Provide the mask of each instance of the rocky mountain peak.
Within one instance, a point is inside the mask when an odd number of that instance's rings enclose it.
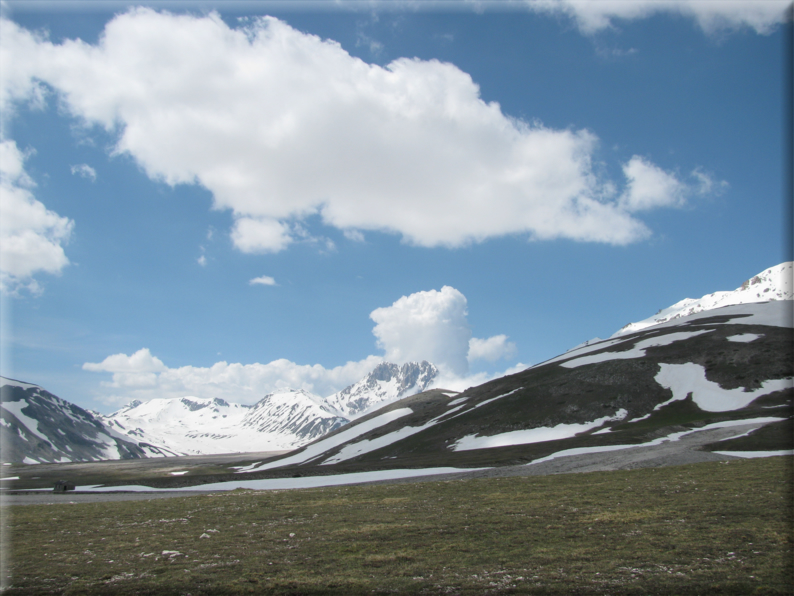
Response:
[[[341,391],[326,398],[326,402],[343,416],[350,418],[355,418],[376,406],[380,407],[392,401],[418,393],[427,389],[438,374],[438,369],[432,364],[426,361],[420,362],[408,362],[401,365],[388,362],[383,362],[376,366],[364,379],[347,387]]]

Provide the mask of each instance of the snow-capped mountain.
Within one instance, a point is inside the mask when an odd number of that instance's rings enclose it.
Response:
[[[4,462],[27,463],[93,461],[112,459],[130,459],[176,454],[159,446],[126,435],[106,426],[91,413],[52,394],[38,386],[0,377],[0,437],[1,441],[0,458]]]
[[[303,390],[284,389],[268,394],[252,406],[226,402],[221,399],[191,397],[154,399],[147,402],[134,401],[111,415],[87,412],[35,386],[16,382],[20,391],[34,388],[62,409],[75,408],[99,435],[83,430],[93,440],[104,446],[93,451],[73,454],[67,450],[54,454],[34,446],[37,430],[45,427],[53,416],[37,406],[33,407],[26,401],[13,405],[22,398],[11,398],[4,404],[3,425],[14,432],[5,432],[13,446],[4,452],[21,454],[19,458],[7,461],[75,461],[170,455],[192,455],[292,450],[300,447],[342,426],[371,409],[424,390],[438,374],[436,367],[427,362],[410,362],[401,366],[390,363],[381,363],[364,379],[325,399]],[[56,444],[70,423],[64,422],[53,425],[54,439],[47,444]],[[15,389],[10,384],[3,392],[10,396]]]
[[[707,310],[733,305],[770,301],[789,300],[794,299],[794,262],[785,262],[767,269],[743,283],[740,287],[732,291],[721,291],[709,294],[697,299],[686,298],[644,320],[628,324],[616,332],[612,337],[616,337],[636,332],[642,329]]]
[[[192,397],[150,400],[144,403],[136,401],[109,416],[102,416],[102,420],[111,428],[130,437],[167,446],[178,453],[188,455],[281,450],[294,449],[346,423],[347,419],[338,416],[322,403],[322,398],[301,390],[284,389],[267,395],[254,406],[231,404],[223,400]]]
[[[342,426],[370,409],[424,390],[438,373],[436,367],[427,362],[400,365],[382,362],[364,379],[325,399],[303,390],[284,389],[268,394],[252,406],[228,403],[224,400],[192,397],[163,399],[155,399],[145,403],[135,401],[117,412],[100,418],[109,427],[134,439],[166,446],[177,453],[191,455],[242,452],[291,450],[302,446]]]
[[[348,419],[354,419],[377,407],[381,407],[389,403],[425,390],[438,375],[438,369],[432,364],[426,361],[410,362],[401,365],[385,362],[381,363],[363,379],[326,398],[326,403]]]
[[[292,444],[301,445],[320,437],[347,423],[348,419],[337,415],[326,404],[322,398],[302,390],[285,389],[267,395],[250,409],[242,421],[242,428],[255,430],[260,433],[268,433],[292,437]]]

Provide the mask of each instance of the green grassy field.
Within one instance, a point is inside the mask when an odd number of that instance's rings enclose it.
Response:
[[[769,458],[628,471],[264,492],[238,491],[205,496],[116,503],[8,507],[5,518],[7,564],[4,594],[260,594],[716,594],[792,594],[792,457]]]

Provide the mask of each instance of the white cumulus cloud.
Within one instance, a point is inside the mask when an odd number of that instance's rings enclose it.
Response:
[[[590,34],[615,26],[613,21],[644,19],[657,14],[672,14],[694,19],[703,31],[710,34],[719,31],[748,27],[760,34],[768,34],[778,25],[785,21],[785,12],[791,4],[790,0],[525,0],[526,6],[534,11],[555,14],[562,14],[573,18],[583,33]]]
[[[208,367],[187,366],[170,368],[144,348],[131,355],[121,354],[110,356],[100,363],[84,363],[83,368],[88,371],[113,373],[112,381],[102,384],[110,393],[104,398],[107,403],[125,403],[133,399],[147,400],[157,398],[192,396],[209,398],[219,397],[235,403],[253,404],[275,389],[290,388],[302,389],[323,396],[328,396],[361,379],[383,360],[378,356],[370,356],[362,360],[328,369],[320,365],[300,365],[285,359],[279,359],[265,364],[259,363],[249,364],[218,362]]]
[[[48,209],[34,197],[31,190],[35,185],[24,170],[24,155],[12,140],[1,140],[0,145],[0,286],[5,293],[14,293],[24,287],[36,293],[41,289],[33,276],[41,272],[53,274],[59,274],[69,263],[63,248],[71,236],[74,222]]]
[[[261,277],[254,278],[249,281],[249,285],[260,285],[273,286],[277,285],[277,284],[274,278],[269,276],[259,276]]]
[[[376,324],[373,330],[378,346],[385,351],[384,359],[397,363],[427,360],[437,365],[447,377],[467,377],[469,362],[481,359],[493,362],[501,358],[509,358],[515,354],[516,346],[503,334],[484,339],[473,337],[467,318],[467,299],[459,290],[445,285],[441,290],[420,291],[400,298],[390,306],[376,309],[369,315]]]
[[[486,339],[481,339],[472,337],[469,342],[468,360],[471,362],[475,360],[482,359],[491,362],[504,358],[510,358],[516,353],[516,345],[512,342],[507,341],[508,337],[504,334],[500,334]]]
[[[161,360],[151,354],[149,348],[144,348],[129,356],[121,353],[109,356],[100,363],[85,363],[82,369],[95,372],[108,372],[113,374],[113,381],[109,385],[113,387],[130,389],[143,388],[155,388],[158,384],[158,374],[168,370]]]
[[[455,65],[434,60],[400,58],[383,67],[352,57],[338,43],[303,33],[272,17],[255,18],[234,30],[216,14],[198,17],[136,8],[110,20],[96,45],[73,39],[56,45],[5,19],[0,23],[0,107],[12,111],[16,103],[40,97],[42,84],[55,92],[64,108],[85,125],[99,125],[117,136],[115,152],[130,155],[151,178],[171,184],[198,184],[211,191],[216,209],[230,209],[235,220],[230,235],[237,249],[247,253],[279,252],[301,238],[300,221],[313,214],[355,239],[368,230],[396,233],[413,245],[455,247],[509,234],[522,234],[535,239],[563,238],[624,245],[647,237],[650,230],[608,192],[620,184],[597,173],[591,163],[599,139],[589,130],[557,130],[505,116],[497,103],[482,101],[478,85]]]
[[[467,320],[467,301],[464,295],[455,288],[446,285],[440,290],[423,291],[399,298],[390,306],[376,309],[369,315],[376,324],[373,330],[378,346],[384,350],[386,361],[398,363],[427,360],[456,374],[465,374],[468,369],[467,357],[471,332]]]
[[[685,202],[686,186],[678,180],[676,176],[667,172],[638,156],[634,156],[628,163],[623,166],[623,171],[628,181],[626,190],[620,199],[620,203],[623,208],[631,212],[659,207],[674,206],[680,206]]]
[[[629,212],[634,212],[664,207],[681,207],[687,203],[687,198],[694,195],[702,195],[721,192],[728,184],[724,181],[716,181],[710,176],[698,168],[690,174],[695,181],[692,185],[682,181],[675,174],[665,171],[647,160],[635,155],[623,167],[623,172],[627,180],[626,188],[617,203],[625,210]]]

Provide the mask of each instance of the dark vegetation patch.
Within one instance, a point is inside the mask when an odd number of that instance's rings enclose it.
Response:
[[[791,594],[792,579],[791,457],[772,458],[600,473],[261,492],[241,491],[205,496],[116,503],[11,507],[3,529],[8,557],[4,594],[200,595],[231,594],[607,594],[614,595],[721,594]]]

